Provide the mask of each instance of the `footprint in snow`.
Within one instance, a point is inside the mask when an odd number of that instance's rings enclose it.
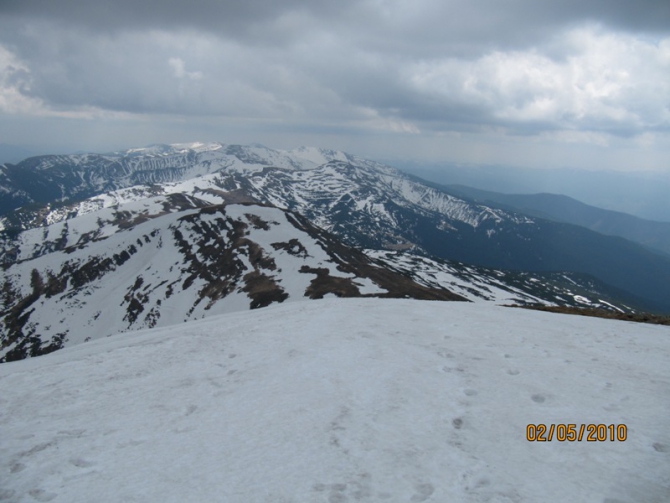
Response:
[[[10,473],[18,473],[24,470],[27,466],[22,463],[18,462],[15,462],[11,464],[10,469]]]
[[[61,435],[73,437],[80,437],[87,431],[84,429],[73,429],[69,430],[59,430],[56,434]]]
[[[347,496],[342,492],[346,490],[347,486],[346,484],[339,483],[331,485],[331,491],[328,499],[329,503],[338,503],[342,502],[347,501]]]
[[[661,443],[655,443],[654,442],[653,447],[655,451],[663,453],[670,452],[670,448],[666,445]]]
[[[86,460],[82,458],[74,458],[69,460],[70,464],[79,468],[86,468],[90,467],[94,465],[94,463]]]
[[[417,492],[411,497],[410,501],[416,503],[426,501],[433,494],[434,490],[434,486],[429,483],[421,483],[415,485],[413,489]]]
[[[14,497],[15,493],[15,491],[11,490],[6,490],[0,489],[0,501],[4,500],[8,500]]]
[[[546,399],[544,395],[540,394],[533,394],[531,397],[532,400],[536,403],[544,403]]]
[[[42,502],[47,502],[53,500],[58,495],[54,493],[47,492],[41,489],[33,489],[28,492],[29,495],[36,500]]]

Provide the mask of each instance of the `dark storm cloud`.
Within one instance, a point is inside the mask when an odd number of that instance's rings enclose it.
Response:
[[[56,19],[67,23],[109,28],[123,27],[158,27],[191,26],[212,27],[248,23],[274,17],[281,13],[308,4],[301,0],[289,0],[281,3],[270,0],[233,1],[197,0],[187,2],[180,0],[140,1],[127,0],[107,1],[94,1],[64,0],[57,2],[46,0],[5,0],[0,7],[0,13],[47,19]]]
[[[272,1],[164,0],[160,1],[0,0],[0,111],[57,114],[91,109],[148,116],[173,115],[196,118],[217,116],[291,124],[297,131],[306,125],[331,131],[371,129],[420,132],[468,132],[502,130],[522,136],[563,130],[573,134],[583,131],[625,136],[667,130],[670,120],[670,3],[666,1],[591,0],[551,2],[524,0],[354,0],[324,1],[300,0]]]
[[[354,0],[335,2],[312,2],[308,0],[287,0],[280,2],[269,0],[195,0],[191,2],[180,0],[141,1],[121,0],[112,2],[67,0],[55,2],[48,0],[5,0],[0,5],[0,13],[17,18],[47,20],[67,25],[112,32],[122,30],[162,29],[166,30],[181,29],[203,30],[221,36],[245,39],[252,37],[263,40],[270,35],[263,29],[283,16],[293,13],[305,13],[312,16],[327,18],[348,7]]]
[[[225,36],[244,37],[252,35],[260,40],[272,35],[272,29],[264,33],[263,28],[275,23],[277,19],[292,13],[303,13],[326,26],[340,25],[341,29],[361,30],[360,36],[382,37],[381,43],[402,51],[416,44],[445,41],[466,47],[474,43],[527,43],[528,39],[546,35],[546,30],[561,25],[585,21],[605,23],[619,29],[634,31],[667,32],[670,28],[670,3],[665,0],[569,0],[542,2],[535,0],[484,0],[476,1],[454,0],[417,0],[410,2],[387,0],[326,0],[317,2],[309,0],[195,0],[188,2],[181,0],[91,0],[84,2],[77,0],[4,0],[0,5],[0,15],[6,15],[54,20],[67,24],[107,30],[152,28],[160,29],[188,28],[205,30]],[[394,33],[403,40],[399,44],[392,37]]]

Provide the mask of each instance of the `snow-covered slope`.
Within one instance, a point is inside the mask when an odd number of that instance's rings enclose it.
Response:
[[[0,500],[12,503],[43,501],[70,503],[223,501],[231,503],[302,502],[371,502],[662,503],[670,501],[670,335],[664,327],[509,309],[491,305],[383,299],[328,299],[285,304],[94,341],[38,358],[0,365]],[[528,424],[626,425],[626,441],[574,441],[528,442],[526,434]]]
[[[473,302],[493,302],[505,305],[542,305],[601,309],[623,313],[632,311],[630,307],[617,301],[616,294],[608,293],[610,288],[593,278],[578,273],[562,272],[531,272],[499,270],[475,266],[452,261],[445,261],[399,251],[373,250],[365,250],[366,254],[376,260],[380,265],[408,276],[418,283],[426,286],[447,288]]]
[[[172,212],[164,210],[169,200],[150,199],[146,204],[130,204],[124,220],[116,220],[120,212],[110,213],[107,208],[25,233],[44,231],[42,246],[33,258],[18,261],[7,267],[2,278],[2,310],[0,314],[0,361],[10,361],[130,330],[169,325],[216,314],[266,306],[272,303],[322,297],[326,295],[404,297],[450,300],[464,300],[441,287],[421,286],[406,277],[375,265],[362,253],[345,246],[298,215],[275,208],[249,204],[212,205]],[[47,251],[51,247],[50,234],[56,235],[58,249]],[[106,225],[99,225],[102,218],[112,218]],[[188,200],[196,207],[205,203]]]

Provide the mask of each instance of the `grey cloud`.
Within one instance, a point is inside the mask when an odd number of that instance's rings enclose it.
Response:
[[[483,0],[476,2],[464,0],[417,0],[409,2],[385,0],[327,0],[316,2],[308,0],[194,0],[188,3],[181,0],[91,0],[84,2],[77,0],[4,0],[0,5],[0,15],[31,19],[53,20],[64,24],[87,27],[94,30],[165,29],[187,29],[204,30],[220,36],[244,40],[248,43],[270,41],[274,43],[289,41],[296,35],[295,30],[282,30],[280,20],[293,14],[303,15],[318,28],[344,34],[358,39],[383,52],[440,52],[446,44],[450,50],[467,53],[482,47],[525,45],[546,36],[547,32],[559,26],[583,22],[601,22],[618,29],[667,33],[670,29],[670,3],[664,0],[565,0],[558,2],[539,2],[535,0]],[[300,30],[310,30],[310,26],[301,26]]]
[[[318,18],[328,19],[356,0],[343,0],[339,2],[312,2],[308,0],[285,0],[281,2],[270,0],[196,0],[189,2],[181,0],[137,0],[118,0],[111,2],[104,0],[95,0],[83,2],[76,0],[64,0],[57,2],[46,0],[4,0],[0,5],[0,15],[11,17],[20,22],[35,20],[55,22],[67,26],[85,28],[94,32],[113,32],[151,29],[166,30],[190,30],[203,31],[223,37],[244,40],[248,43],[274,41],[280,36],[290,39],[292,33],[282,33],[275,25],[282,17],[301,13]]]
[[[670,5],[667,1],[567,0],[561,2],[433,0],[395,1],[391,0],[287,1],[145,0],[107,2],[70,0],[4,0],[0,5],[0,43],[14,53],[30,69],[13,72],[7,84],[55,109],[86,107],[139,114],[181,115],[189,117],[222,116],[285,122],[298,130],[305,124],[330,131],[363,128],[367,121],[411,122],[423,131],[485,131],[499,128],[521,136],[564,128],[594,130],[627,137],[642,131],[666,130],[669,122],[652,97],[660,93],[657,87],[631,89],[624,97],[630,109],[620,111],[640,118],[620,121],[612,111],[584,111],[545,81],[533,87],[522,81],[516,87],[499,85],[494,69],[481,68],[481,58],[496,51],[534,51],[564,64],[575,52],[560,35],[567,28],[590,22],[629,32],[647,32],[651,38],[670,33]],[[526,113],[538,98],[555,99],[558,112],[551,116]],[[430,74],[429,64],[447,60],[454,66]],[[417,77],[416,62],[426,62],[428,70]],[[469,92],[465,84],[470,75],[479,81]],[[513,62],[503,67],[523,71],[523,62]],[[635,104],[635,93],[646,97]],[[425,85],[415,82],[421,76]]]

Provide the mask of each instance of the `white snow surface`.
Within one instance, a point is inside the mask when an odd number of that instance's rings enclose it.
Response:
[[[505,308],[491,305],[380,299],[329,299],[278,305],[255,311],[233,313],[170,327],[117,335],[43,356],[0,366],[0,500],[9,502],[289,502],[620,502],[670,502],[670,332],[664,327]],[[629,436],[625,442],[528,442],[525,435],[528,423],[626,424]]]
[[[370,257],[380,260],[391,269],[400,271],[409,275],[414,281],[429,287],[441,287],[446,288],[472,302],[489,302],[522,304],[527,303],[552,305],[552,303],[527,293],[517,288],[512,287],[492,276],[500,271],[493,270],[487,275],[471,266],[461,265],[460,271],[454,263],[440,263],[429,258],[415,255],[381,250],[368,249],[364,251]],[[587,301],[584,297],[579,297]]]

